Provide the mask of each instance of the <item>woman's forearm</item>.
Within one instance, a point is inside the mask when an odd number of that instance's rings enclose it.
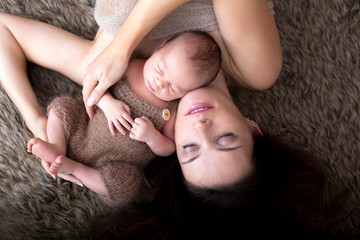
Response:
[[[143,39],[160,21],[174,10],[190,0],[139,0],[130,14],[124,23],[119,29],[112,43],[118,47],[128,55],[128,58],[132,53],[136,47]]]

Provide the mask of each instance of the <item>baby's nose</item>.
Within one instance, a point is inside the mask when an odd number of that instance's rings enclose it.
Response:
[[[161,81],[158,77],[157,79],[156,77],[155,82],[158,88],[162,89],[163,87],[164,89],[164,85],[163,81]]]

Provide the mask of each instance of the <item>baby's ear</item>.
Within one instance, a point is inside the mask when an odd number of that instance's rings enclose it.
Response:
[[[246,119],[252,131],[255,136],[263,136],[263,134],[258,125],[256,122],[247,118]]]
[[[168,39],[164,39],[161,43],[156,49],[155,51],[159,50],[160,49],[165,46],[168,42],[169,40]]]

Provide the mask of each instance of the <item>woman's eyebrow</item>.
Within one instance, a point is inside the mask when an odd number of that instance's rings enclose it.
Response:
[[[186,164],[192,162],[197,159],[200,155],[200,154],[197,155],[181,163],[182,164]]]
[[[242,145],[238,145],[238,146],[227,148],[216,148],[220,151],[232,151],[238,149],[242,147]]]
[[[224,151],[225,152],[229,151],[233,151],[242,147],[242,145],[237,146],[228,148],[216,148],[220,151]],[[181,163],[182,164],[186,164],[192,162],[197,159],[200,155],[200,154],[197,155]]]

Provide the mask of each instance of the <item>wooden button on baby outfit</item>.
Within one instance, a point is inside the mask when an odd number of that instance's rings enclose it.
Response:
[[[170,114],[171,116],[169,109],[164,109],[162,113],[162,116],[165,121],[169,120],[170,118]]]

